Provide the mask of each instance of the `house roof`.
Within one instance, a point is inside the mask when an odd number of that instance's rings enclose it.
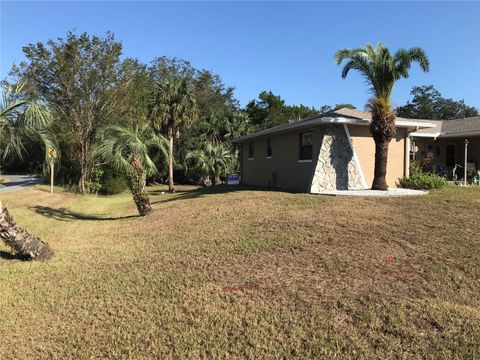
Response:
[[[316,114],[310,117],[304,119],[289,121],[291,122],[270,128],[248,135],[243,136],[232,141],[235,143],[239,143],[244,141],[275,134],[291,131],[296,129],[307,128],[314,125],[329,123],[351,124],[368,126],[371,121],[371,113],[347,108],[342,108],[337,110],[323,113]],[[397,127],[404,128],[409,128],[417,130],[427,128],[432,128],[436,126],[435,122],[430,120],[416,119],[410,119],[397,117],[395,122]]]
[[[412,136],[419,137],[428,137],[432,138],[473,136],[480,136],[480,116],[475,116],[461,119],[449,120],[439,120],[431,121],[435,123],[435,127],[431,128],[421,129],[411,134]]]

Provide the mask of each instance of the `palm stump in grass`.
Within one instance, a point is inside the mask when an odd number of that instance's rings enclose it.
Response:
[[[418,62],[422,70],[426,72],[429,68],[429,60],[421,48],[400,49],[392,56],[387,48],[380,43],[375,49],[372,45],[368,45],[364,48],[350,49],[340,49],[334,57],[338,65],[346,61],[342,73],[342,78],[345,78],[351,69],[358,71],[365,79],[373,96],[368,105],[371,110],[372,121],[369,129],[375,142],[375,162],[374,179],[372,185],[372,190],[388,190],[386,179],[389,142],[395,137],[395,115],[392,110],[390,100],[394,85],[399,78],[408,78],[411,62]]]
[[[7,210],[0,202],[0,236],[6,245],[10,247],[23,258],[34,260],[46,260],[51,258],[54,253],[47,243],[42,241],[36,237],[33,236],[16,224],[16,223]]]

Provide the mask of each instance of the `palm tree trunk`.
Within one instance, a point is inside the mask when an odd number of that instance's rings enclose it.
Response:
[[[173,148],[174,142],[173,135],[173,131],[170,131],[169,134],[169,173],[168,177],[169,185],[169,189],[170,193],[175,191],[174,187],[173,172]]]
[[[149,196],[145,189],[146,181],[146,176],[144,170],[137,158],[133,158],[131,162],[132,169],[127,175],[128,185],[132,193],[134,202],[135,202],[138,211],[141,216],[145,216],[153,211],[150,201]]]
[[[48,244],[33,236],[16,224],[16,223],[7,210],[0,202],[0,236],[4,242],[22,257],[33,260],[46,260],[51,258],[54,253]]]
[[[388,190],[388,186],[386,181],[387,165],[389,141],[379,141],[375,140],[375,159],[374,178],[372,186],[372,190]]]
[[[375,142],[375,160],[374,179],[372,185],[372,190],[381,190],[385,191],[389,189],[386,181],[387,165],[389,143],[395,135],[395,114],[382,106],[382,103],[377,102],[372,111],[372,121],[370,127],[371,132]]]
[[[140,215],[143,216],[147,215],[153,211],[148,194],[144,191],[141,191],[137,192],[133,195],[135,204]]]
[[[219,185],[221,182],[220,175],[216,174],[215,173],[214,178],[213,184],[215,185]]]

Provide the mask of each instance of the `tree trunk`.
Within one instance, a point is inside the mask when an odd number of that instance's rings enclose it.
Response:
[[[373,104],[372,109],[372,120],[370,128],[375,144],[375,161],[374,178],[371,190],[388,190],[388,186],[386,181],[387,165],[389,143],[395,135],[395,115],[391,110],[389,103],[378,98]]]
[[[83,143],[81,146],[81,154],[80,158],[81,166],[80,172],[81,170],[78,186],[78,190],[81,194],[85,194],[86,192],[86,171],[84,157],[85,149]]]
[[[86,173],[85,175],[83,168],[81,171],[81,174],[78,185],[78,190],[80,194],[86,194]]]
[[[388,186],[386,181],[387,163],[388,155],[389,141],[379,141],[375,140],[375,159],[374,178],[372,186],[372,190],[388,190]]]
[[[153,211],[148,194],[145,190],[146,180],[146,176],[143,167],[137,158],[133,158],[131,162],[132,169],[127,176],[128,184],[133,196],[134,201],[137,207],[138,212],[141,216],[145,216]]]
[[[168,177],[169,185],[169,189],[170,193],[175,191],[174,187],[173,172],[173,148],[174,142],[173,135],[173,131],[170,131],[169,134],[169,173]]]
[[[54,165],[52,162],[50,165],[50,193],[53,193],[54,191]]]
[[[26,231],[16,224],[6,208],[5,209],[0,201],[0,236],[5,243],[5,244],[9,246],[22,257],[33,260],[46,260],[51,258],[54,253],[48,244],[33,236],[26,232]]]
[[[214,185],[219,185],[221,182],[220,176],[216,175],[214,177]]]
[[[134,194],[134,201],[137,207],[137,209],[140,215],[143,216],[150,214],[153,210],[151,206],[150,200],[148,194],[145,192],[142,192]]]
[[[86,140],[82,140],[85,142],[81,146],[81,172],[78,186],[80,194],[85,194],[88,192],[87,183],[91,174],[92,166],[90,162],[89,157],[90,147]]]

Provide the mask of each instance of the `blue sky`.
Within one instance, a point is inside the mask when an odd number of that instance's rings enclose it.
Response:
[[[413,85],[433,84],[444,96],[465,100],[467,104],[480,107],[480,2],[243,2],[87,2],[6,2],[1,0],[0,77],[5,78],[12,64],[23,59],[21,47],[27,44],[64,36],[68,30],[102,35],[109,29],[123,44],[123,54],[148,63],[156,56],[167,55],[188,59],[195,67],[208,69],[221,75],[226,84],[235,87],[235,94],[243,106],[263,90],[270,90],[280,95],[290,104],[302,104],[313,106],[350,102],[359,108],[364,107],[369,95],[361,77],[353,73],[342,81],[339,68],[333,61],[334,52],[341,47],[358,47],[366,44],[382,42],[393,50],[402,47],[420,46],[426,50],[431,62],[431,72],[424,74],[414,65],[409,79],[401,80],[394,90],[393,104],[402,105],[410,98],[409,91]]]

